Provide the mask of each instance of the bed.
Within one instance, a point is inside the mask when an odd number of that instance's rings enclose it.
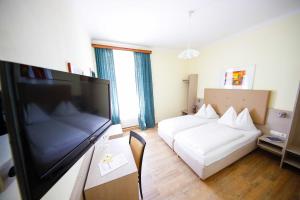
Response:
[[[175,135],[173,144],[174,150],[180,158],[184,160],[198,175],[203,180],[209,177],[251,152],[256,148],[256,140],[261,134],[260,130],[255,128],[247,131],[231,127],[220,123],[214,122],[180,131]],[[264,125],[265,123],[269,101],[270,91],[264,90],[240,90],[218,89],[205,89],[204,94],[204,102],[213,106],[217,113],[221,116],[232,106],[238,113],[246,108],[247,108],[248,115],[256,125]]]
[[[168,119],[162,121],[158,123],[158,135],[173,149],[174,136],[181,131],[198,126],[200,126],[204,124],[215,122],[218,120],[216,119],[207,119],[199,117],[196,115],[184,115],[186,116],[181,116]]]
[[[181,132],[176,135],[174,139],[174,151],[196,172],[201,179],[205,179],[215,173],[237,160],[254,150],[256,147],[256,140],[261,134],[260,130],[252,131],[248,131],[236,129],[219,123],[212,123],[201,126],[192,128]]]

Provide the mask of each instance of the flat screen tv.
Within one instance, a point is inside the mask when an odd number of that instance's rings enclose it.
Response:
[[[92,145],[95,141],[111,124],[110,95],[110,90],[109,81],[105,80],[37,67],[21,64],[0,61],[2,97],[7,129],[9,133],[16,173],[23,199],[38,199],[42,197]]]

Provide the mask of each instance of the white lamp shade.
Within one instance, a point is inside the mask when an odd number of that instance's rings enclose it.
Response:
[[[191,59],[196,57],[199,56],[200,53],[198,53],[200,52],[194,49],[185,49],[185,50],[181,52],[178,56],[178,58],[183,59]]]

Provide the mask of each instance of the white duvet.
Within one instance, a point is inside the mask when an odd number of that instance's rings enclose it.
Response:
[[[236,129],[221,124],[215,123],[212,123],[190,129],[181,132],[174,137],[176,143],[177,141],[194,152],[199,156],[203,156],[213,151],[237,140],[243,137],[247,131]]]
[[[186,116],[181,116],[167,119],[163,120],[162,121],[158,123],[158,130],[159,130],[170,133],[178,132],[183,130],[197,126],[211,122],[214,122],[218,119],[207,119],[199,117],[195,115],[184,115]]]

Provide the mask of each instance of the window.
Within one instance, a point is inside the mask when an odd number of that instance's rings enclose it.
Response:
[[[135,71],[134,56],[133,52],[127,51],[117,50],[113,50],[114,58],[115,69],[117,88],[119,104],[120,114],[120,118],[122,126],[126,127],[138,125],[138,112],[139,108],[138,103],[138,97],[136,91]]]

